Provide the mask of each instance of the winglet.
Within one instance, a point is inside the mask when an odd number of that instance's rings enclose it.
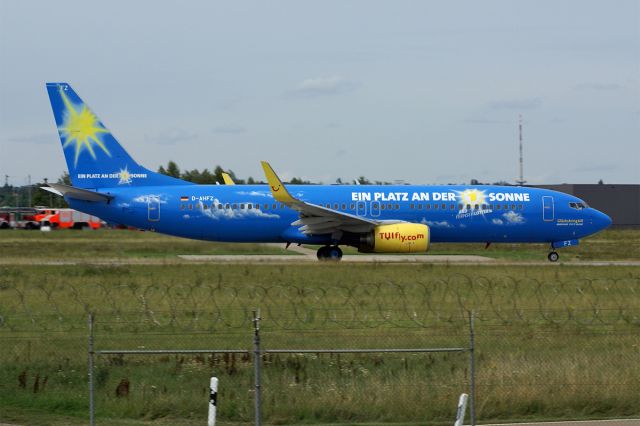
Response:
[[[235,185],[235,183],[229,174],[225,172],[220,173],[222,174],[223,180],[225,185]]]
[[[264,170],[265,175],[273,196],[277,201],[284,203],[291,203],[296,201],[296,199],[292,197],[280,179],[272,168],[269,163],[265,161],[261,161],[262,166]]]

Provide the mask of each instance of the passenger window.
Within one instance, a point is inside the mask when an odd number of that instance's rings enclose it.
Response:
[[[350,210],[354,210],[355,209],[355,205],[356,204],[352,203],[350,205]]]
[[[346,210],[346,204],[343,203],[341,207],[342,207],[342,210]]]
[[[334,203],[334,210],[338,210],[339,208],[338,204],[336,203]]]
[[[399,204],[395,204],[395,209],[398,210],[399,210]]]
[[[446,209],[446,204],[441,204],[441,209],[444,210]]]
[[[191,204],[189,204],[189,210],[193,210],[193,205]]]
[[[381,210],[384,210],[385,209],[385,205],[383,204],[381,204],[380,207]]]
[[[511,210],[516,210],[516,205],[511,205]]]
[[[232,206],[232,207],[234,210],[238,209],[238,205],[234,203]]]
[[[414,209],[414,204],[412,204],[414,203],[410,204],[410,209]]]
[[[479,206],[480,208],[479,204],[475,204],[474,207],[475,210],[479,210]]]
[[[223,209],[223,205],[222,204],[218,204],[218,209],[221,210]]]
[[[455,210],[455,205],[453,204],[450,205],[450,210]]]
[[[458,207],[459,210],[463,210],[464,208],[464,204],[459,204]]]
[[[250,209],[248,210],[252,209],[252,204],[250,203],[247,204],[247,209]]]
[[[388,210],[392,210],[393,208],[392,204],[388,204]]]
[[[434,204],[434,209],[438,209],[438,204]]]
[[[426,204],[425,207],[427,209],[431,209],[431,204]]]
[[[225,204],[225,209],[230,209],[230,204],[228,203]]]
[[[487,205],[486,204],[482,204],[482,209],[485,210],[487,209]]]
[[[185,208],[186,208],[184,204],[181,204],[180,206],[180,210],[185,210]]]
[[[244,203],[241,203],[240,205],[240,209],[243,210],[245,207]]]
[[[207,210],[208,209],[208,205],[207,204],[203,204],[203,207],[201,207],[205,210]]]
[[[324,206],[327,208],[331,208],[331,207],[330,203],[328,203]]]
[[[503,207],[504,210],[508,210],[509,206],[505,204]]]
[[[423,205],[422,204],[418,204],[417,206],[419,210],[420,208],[420,211],[423,207]]]
[[[521,204],[518,205],[518,210],[523,210],[523,205]]]
[[[269,205],[268,204],[264,204],[263,208],[264,210],[268,210],[269,209]]]
[[[467,210],[471,210],[471,205],[469,204],[466,205],[466,210],[469,211]]]

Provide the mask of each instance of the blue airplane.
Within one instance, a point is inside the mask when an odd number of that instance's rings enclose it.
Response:
[[[67,83],[46,83],[47,88],[72,185],[50,184],[46,189],[64,197],[71,207],[110,222],[192,239],[231,242],[277,242],[321,245],[317,258],[339,260],[342,256],[340,245],[356,247],[361,252],[390,253],[408,253],[427,252],[430,242],[530,243],[550,243],[548,258],[553,263],[560,258],[555,249],[577,245],[580,239],[606,228],[612,223],[610,218],[574,196],[550,190],[527,187],[482,185],[474,186],[344,185],[285,185],[266,161],[262,163],[268,185],[198,185],[151,171],[141,166],[126,152],[113,135]]]

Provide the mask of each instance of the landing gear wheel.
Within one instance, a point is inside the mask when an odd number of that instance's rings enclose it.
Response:
[[[326,260],[327,256],[328,258],[328,253],[329,246],[321,246],[317,251],[317,258],[320,260]]]
[[[551,262],[557,262],[559,258],[559,254],[557,252],[553,251],[548,254],[548,260]]]
[[[329,248],[328,253],[328,258],[329,260],[338,261],[342,259],[343,253],[341,249],[337,246],[333,246]]]
[[[341,249],[337,246],[324,246],[319,248],[317,252],[317,258],[322,261],[326,261],[328,260],[335,261],[339,261],[342,257],[343,254]]]

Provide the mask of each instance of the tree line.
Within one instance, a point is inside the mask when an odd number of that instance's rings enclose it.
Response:
[[[157,171],[162,174],[199,184],[224,184],[222,173],[227,172],[236,184],[265,184],[264,180],[257,180],[250,176],[246,179],[238,178],[232,170],[225,171],[220,165],[216,166],[212,172],[206,168],[201,171],[197,169],[182,171],[178,165],[173,161],[169,161],[165,168],[162,164]],[[355,183],[364,185],[369,184],[391,184],[390,182],[376,181],[371,181],[363,176],[361,176],[354,181],[350,182],[346,182],[339,178],[334,182],[337,184],[348,184]],[[310,181],[299,177],[295,177],[284,183],[293,184],[314,184]]]

